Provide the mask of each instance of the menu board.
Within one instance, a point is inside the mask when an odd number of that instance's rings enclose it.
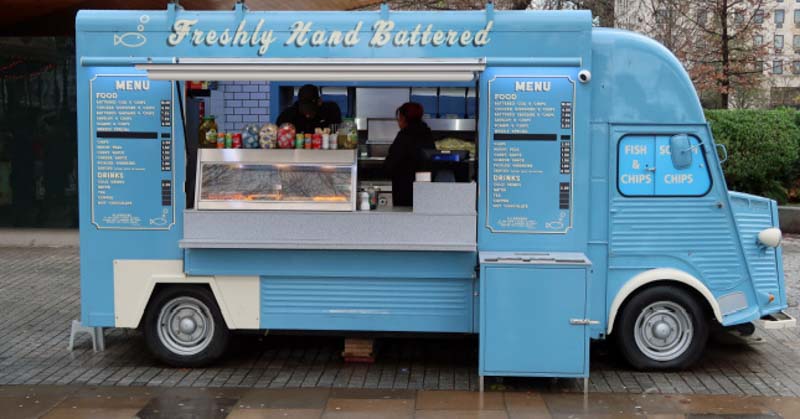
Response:
[[[172,115],[173,93],[171,82],[149,80],[143,75],[97,75],[90,82],[92,201],[92,223],[99,229],[146,230],[170,230],[175,223],[174,212],[174,193],[175,179],[173,169],[174,164]]]
[[[572,211],[574,132],[573,128],[575,87],[574,81],[566,75],[528,76],[497,75],[488,82],[488,173],[487,226],[491,231],[542,234],[565,234],[572,226]]]

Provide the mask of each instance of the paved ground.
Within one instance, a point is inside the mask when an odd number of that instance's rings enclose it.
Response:
[[[73,353],[66,352],[69,324],[79,314],[78,255],[75,248],[0,248],[0,384],[195,387],[235,387],[280,388],[318,387],[335,389],[472,390],[477,388],[477,340],[473,338],[388,338],[382,340],[379,361],[373,365],[345,365],[340,359],[341,339],[332,337],[270,336],[240,336],[226,357],[215,369],[183,369],[165,368],[149,356],[139,333],[114,330],[107,333],[105,352],[94,354],[85,338],[79,340],[77,349]],[[692,370],[678,373],[641,373],[632,371],[617,358],[614,348],[601,342],[592,346],[590,391],[600,393],[720,394],[762,396],[800,396],[800,329],[776,332],[758,331],[764,342],[752,344],[732,343],[715,340],[700,364]],[[792,315],[798,315],[797,301],[800,296],[800,238],[788,238],[785,244],[785,264]],[[489,389],[577,391],[580,387],[576,380],[506,379],[489,383]]]
[[[235,419],[252,418],[394,419],[415,418],[463,419],[550,418],[626,418],[630,417],[711,419],[718,418],[795,418],[800,416],[800,399],[756,396],[622,394],[596,393],[585,397],[572,393],[499,392],[433,391],[342,389],[208,389],[121,387],[60,387],[35,386],[31,387],[0,387],[0,411],[4,417],[15,418],[72,419],[79,418],[120,418],[165,419],[202,417]]]

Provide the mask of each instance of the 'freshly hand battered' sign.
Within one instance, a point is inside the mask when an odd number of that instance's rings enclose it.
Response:
[[[480,47],[489,44],[493,22],[489,20],[483,29],[472,31],[467,29],[461,30],[446,30],[434,28],[432,24],[425,25],[419,24],[409,29],[398,29],[392,20],[378,20],[371,27],[371,32],[363,33],[364,21],[359,21],[349,30],[331,30],[315,28],[312,21],[297,21],[288,28],[288,37],[284,40],[279,39],[274,29],[264,30],[264,19],[260,19],[252,31],[246,30],[246,20],[242,20],[236,29],[226,29],[222,31],[197,29],[198,19],[179,19],[174,24],[167,40],[168,45],[176,46],[186,41],[196,46],[202,45],[211,46],[259,46],[258,55],[265,55],[273,43],[280,42],[287,46],[306,47],[353,47],[365,41],[369,46],[378,48],[388,45],[397,47],[454,46],[471,46]]]

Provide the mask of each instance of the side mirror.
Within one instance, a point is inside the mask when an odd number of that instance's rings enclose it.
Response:
[[[689,138],[686,134],[680,134],[670,137],[670,151],[672,163],[675,169],[681,170],[688,169],[692,164],[692,154],[693,150]]]

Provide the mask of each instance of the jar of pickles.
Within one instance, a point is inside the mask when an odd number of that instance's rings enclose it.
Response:
[[[358,133],[356,125],[353,120],[348,118],[339,126],[339,130],[337,136],[338,148],[343,149],[356,149],[358,146]]]
[[[202,148],[215,148],[216,146],[217,133],[218,129],[214,116],[206,116],[202,118],[202,121],[199,127],[199,139],[198,145]]]

